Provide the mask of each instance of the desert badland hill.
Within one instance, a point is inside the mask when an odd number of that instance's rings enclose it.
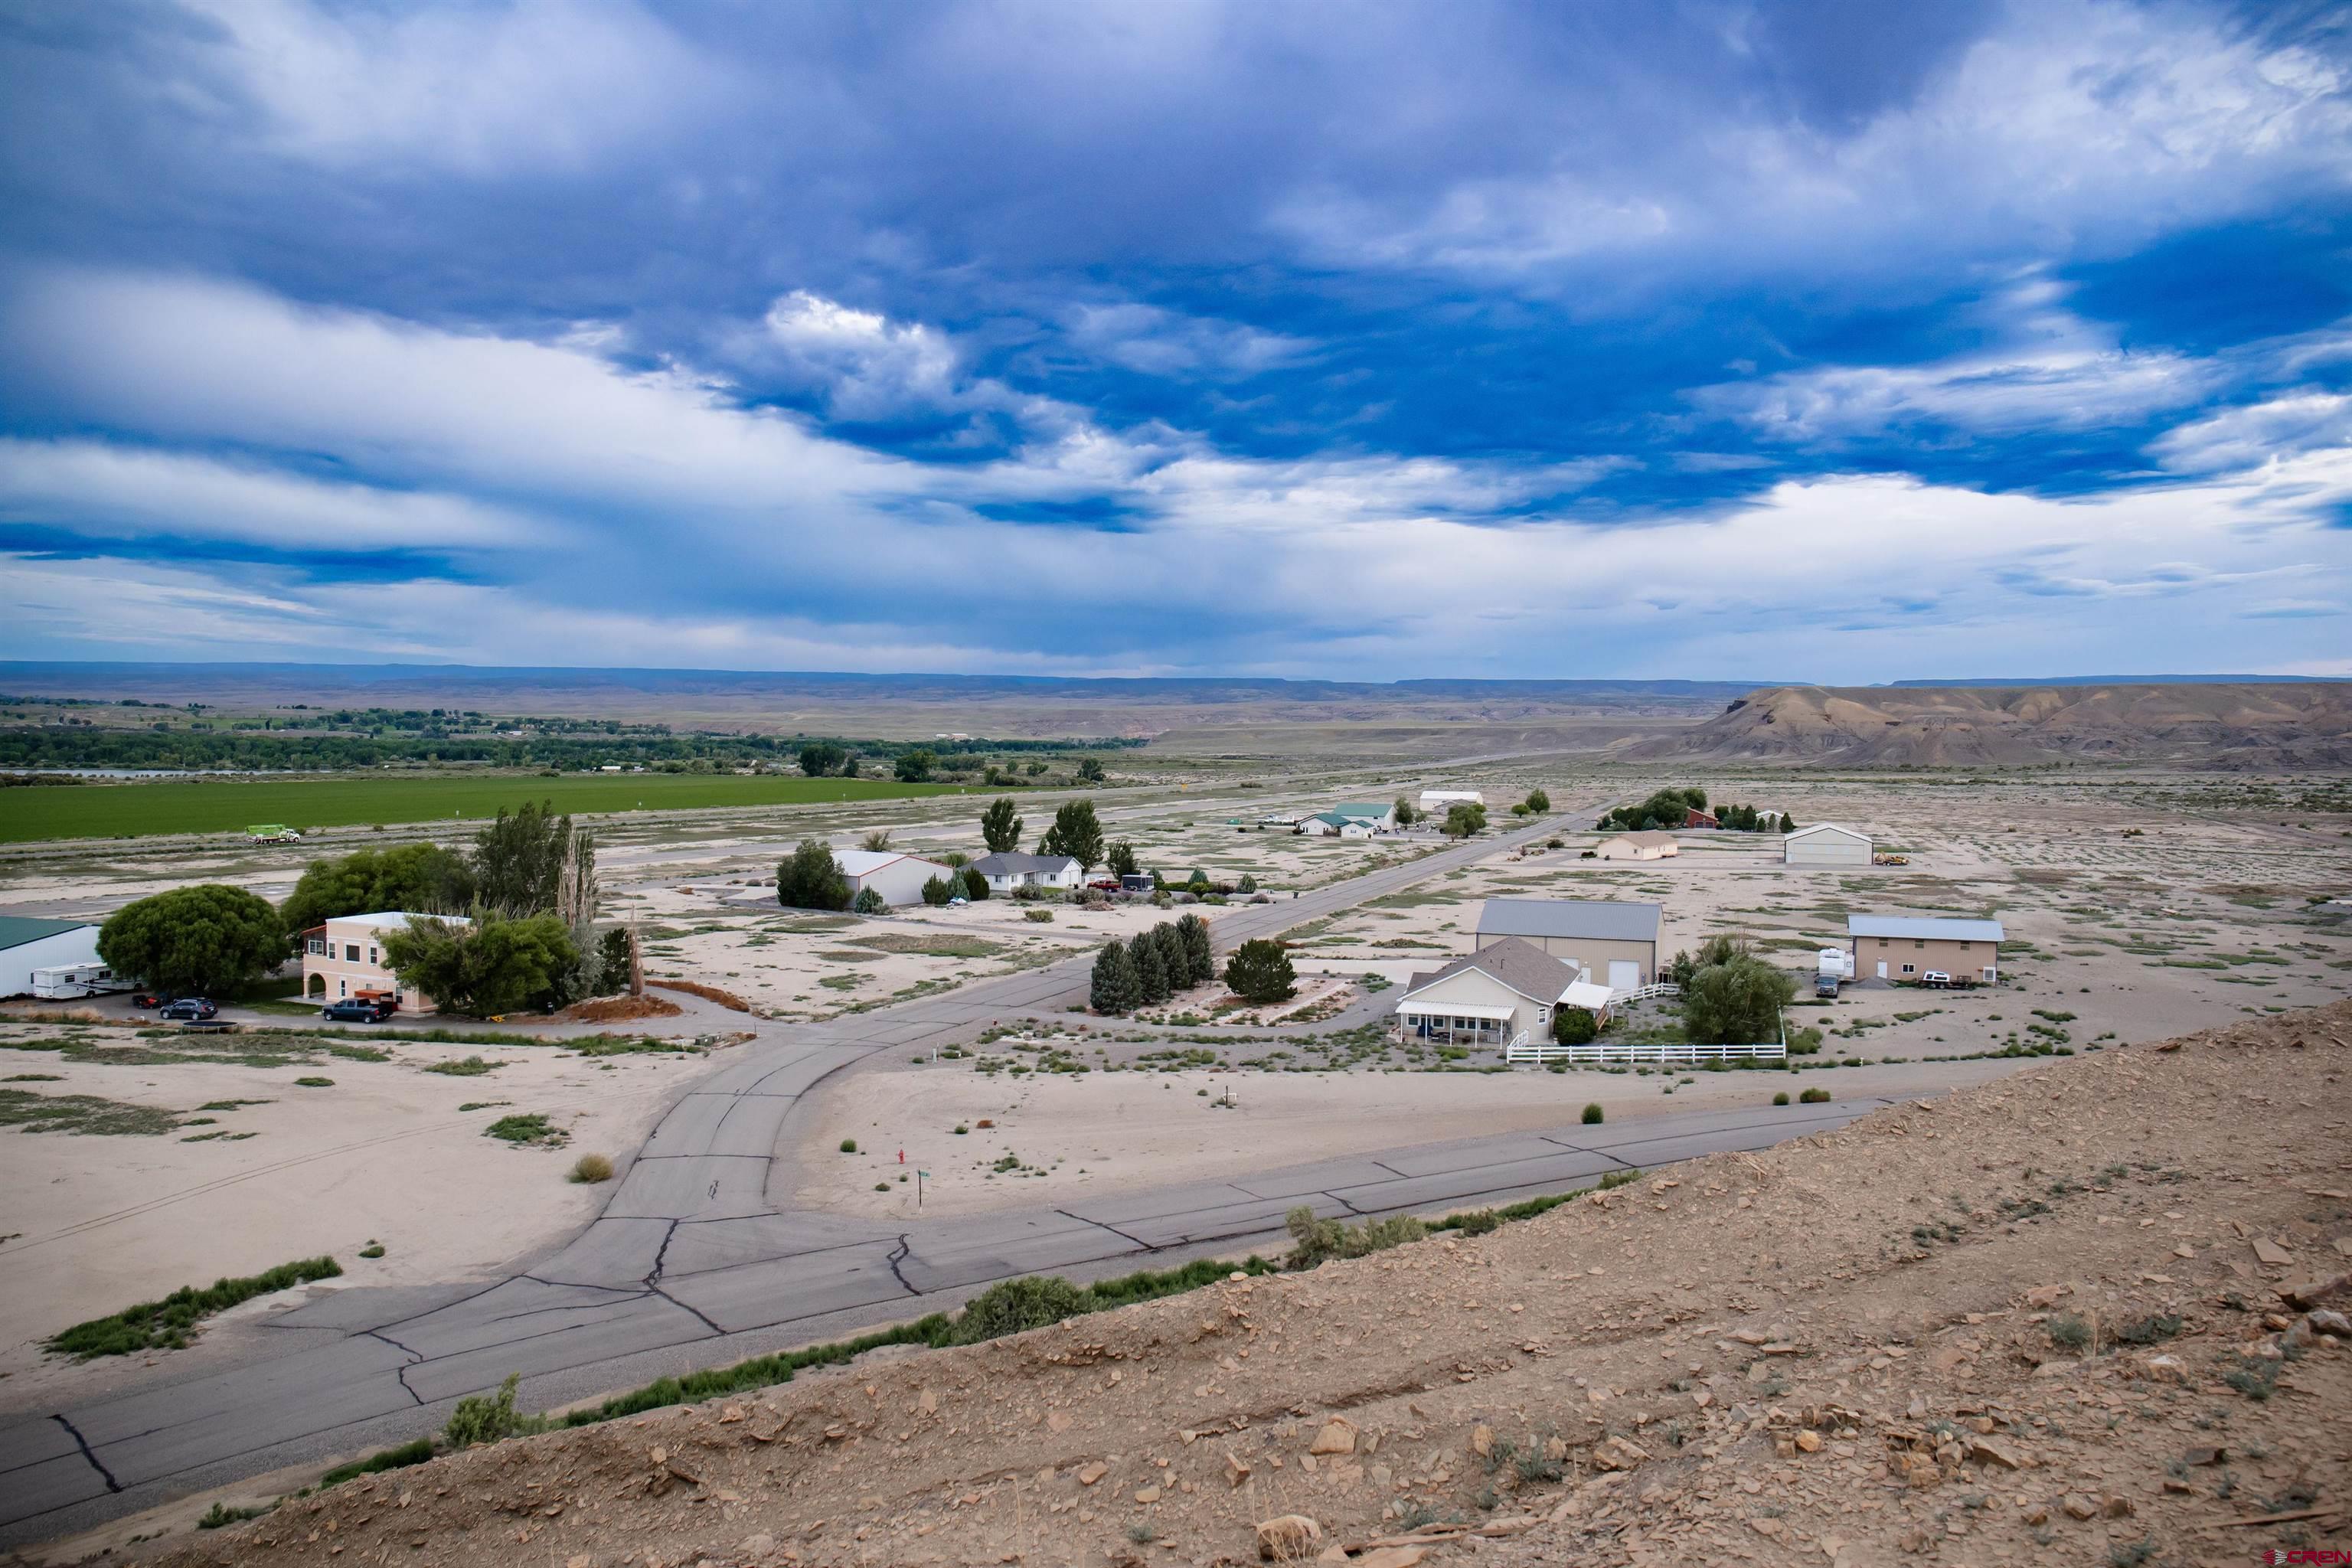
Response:
[[[2352,763],[2352,682],[2305,684],[2212,684],[1922,688],[1779,687],[1752,692],[1702,726],[1637,744],[1623,753],[1637,759],[1696,758],[1885,766],[2018,765],[2069,760],[2184,763],[2220,768],[2329,767]]]
[[[1126,1565],[1314,1560],[1375,1568],[1494,1563],[2253,1563],[2264,1549],[2342,1542],[2352,1504],[2352,1329],[2343,1316],[2352,1264],[2351,1004],[2158,1044],[2105,1050],[1750,1154],[1710,1155],[1481,1236],[1431,1238],[1303,1273],[1246,1279],[964,1349],[877,1354],[762,1393],[474,1449],[287,1502],[258,1521],[159,1548],[171,1564],[546,1563],[575,1568],[972,1563]]]

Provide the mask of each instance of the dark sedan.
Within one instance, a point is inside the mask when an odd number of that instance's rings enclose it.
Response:
[[[160,1016],[166,1019],[188,1022],[208,1021],[215,1017],[218,1012],[217,1005],[207,999],[197,997],[184,997],[173,1001],[163,1006]]]
[[[368,999],[353,997],[339,1000],[330,1004],[323,1009],[323,1017],[331,1021],[372,1023],[379,1022],[391,1016],[392,1009],[385,1005]]]

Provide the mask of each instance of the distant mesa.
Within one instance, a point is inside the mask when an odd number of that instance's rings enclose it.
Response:
[[[1626,747],[1620,755],[1641,760],[1693,759],[1933,767],[2030,765],[2068,761],[2180,763],[2219,768],[2334,767],[2352,763],[2352,682],[2297,682],[1842,688],[1788,685],[1752,691],[1702,725]]]

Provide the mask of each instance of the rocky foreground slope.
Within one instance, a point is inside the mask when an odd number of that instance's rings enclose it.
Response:
[[[1623,756],[1650,759],[1693,758],[1882,766],[2024,765],[2070,760],[2253,768],[2336,767],[2352,762],[2352,682],[2303,684],[2200,684],[1982,688],[1773,688],[1750,693],[1703,725],[1627,748]]]
[[[1479,1237],[1432,1239],[1304,1274],[1243,1280],[968,1349],[876,1357],[757,1395],[489,1447],[346,1485],[163,1552],[172,1564],[433,1564],[1221,1563],[1283,1553],[1368,1565],[1592,1562],[2252,1563],[2265,1548],[2352,1546],[2352,1352],[2343,1341],[2352,1236],[2352,1004],[2080,1058],[1752,1155],[1710,1156]]]

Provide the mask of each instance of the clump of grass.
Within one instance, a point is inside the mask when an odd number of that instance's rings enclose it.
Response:
[[[205,1111],[215,1111],[231,1110],[251,1106],[264,1105],[275,1102],[268,1100],[251,1100],[234,1099],[208,1101],[196,1109]]]
[[[1780,1091],[1775,1094],[1771,1102],[1775,1107],[1787,1107],[1790,1102],[1790,1098],[1787,1091]]]
[[[500,1440],[545,1429],[551,1424],[545,1416],[523,1416],[514,1409],[520,1373],[509,1373],[495,1394],[467,1395],[458,1401],[444,1428],[443,1437],[454,1450]]]
[[[2091,1339],[2091,1331],[2087,1322],[2078,1315],[2069,1313],[2057,1315],[2047,1322],[2046,1331],[2053,1344],[2064,1349],[2080,1351],[2087,1347]]]
[[[554,1125],[544,1112],[512,1115],[499,1119],[484,1129],[484,1135],[500,1139],[519,1146],[559,1147],[569,1140],[569,1132]]]
[[[386,1250],[383,1244],[372,1238],[367,1246],[362,1248],[358,1254],[361,1258],[370,1259],[380,1258],[385,1255]]]
[[[110,1315],[68,1327],[45,1342],[47,1350],[86,1361],[107,1355],[130,1354],[150,1350],[184,1348],[202,1320],[258,1296],[342,1274],[334,1258],[321,1257],[282,1264],[259,1275],[220,1279],[208,1288],[184,1287],[157,1301],[141,1303]]]
[[[231,1507],[215,1500],[207,1512],[196,1521],[196,1529],[208,1531],[260,1517],[271,1511],[276,1505],[268,1503],[249,1506]]]
[[[334,1087],[334,1079],[320,1076],[303,1076],[293,1080],[297,1086],[310,1088]]]
[[[1472,1211],[1456,1216],[1454,1228],[1465,1236],[1475,1236],[1487,1234],[1498,1229],[1502,1222],[1501,1217],[1492,1208]]]
[[[2257,1403],[2266,1402],[2273,1392],[2284,1363],[2263,1358],[2240,1356],[2236,1366],[2222,1373],[2222,1381],[2234,1391]]]
[[[1422,1239],[1428,1227],[1415,1216],[1399,1215],[1369,1221],[1359,1226],[1349,1226],[1340,1220],[1318,1218],[1310,1206],[1301,1205],[1287,1212],[1286,1225],[1296,1244],[1285,1265],[1291,1270],[1311,1268],[1332,1258],[1356,1258]]]
[[[583,1184],[599,1184],[610,1180],[614,1173],[614,1167],[609,1158],[600,1153],[585,1153],[578,1159],[569,1172],[567,1179],[572,1183]]]
[[[1800,1103],[1820,1103],[1828,1102],[1832,1100],[1832,1093],[1825,1088],[1810,1088],[1801,1091],[1799,1097]]]
[[[435,1449],[431,1438],[421,1438],[381,1452],[327,1470],[317,1485],[320,1490],[358,1477],[425,1463],[434,1457]]]
[[[1589,1103],[1584,1107],[1580,1120],[1583,1124],[1601,1124],[1605,1120],[1605,1113],[1602,1108],[1598,1102]]]
[[[700,1054],[702,1047],[690,1042],[666,1040],[652,1037],[629,1037],[598,1036],[565,1042],[581,1056],[602,1057],[629,1054]]]
[[[839,1143],[839,1152],[845,1154],[856,1154],[858,1151],[857,1142],[853,1138],[845,1138]]]
[[[26,1072],[8,1075],[0,1080],[9,1082],[41,1081],[62,1081],[63,1075],[37,1072]]]
[[[494,1108],[509,1105],[510,1101],[477,1101],[462,1103],[457,1109],[459,1112],[468,1112],[483,1109]]]
[[[436,1062],[427,1065],[423,1071],[447,1076],[467,1077],[483,1076],[507,1064],[488,1062],[478,1055],[469,1055],[467,1058]]]
[[[2117,1325],[2111,1330],[2109,1337],[2117,1342],[2146,1346],[2169,1339],[2179,1333],[2184,1321],[2176,1315],[2148,1315]]]
[[[153,1136],[166,1133],[182,1125],[175,1112],[87,1095],[46,1096],[27,1089],[0,1089],[0,1126],[17,1126],[29,1132],[58,1131],[71,1134]]]

